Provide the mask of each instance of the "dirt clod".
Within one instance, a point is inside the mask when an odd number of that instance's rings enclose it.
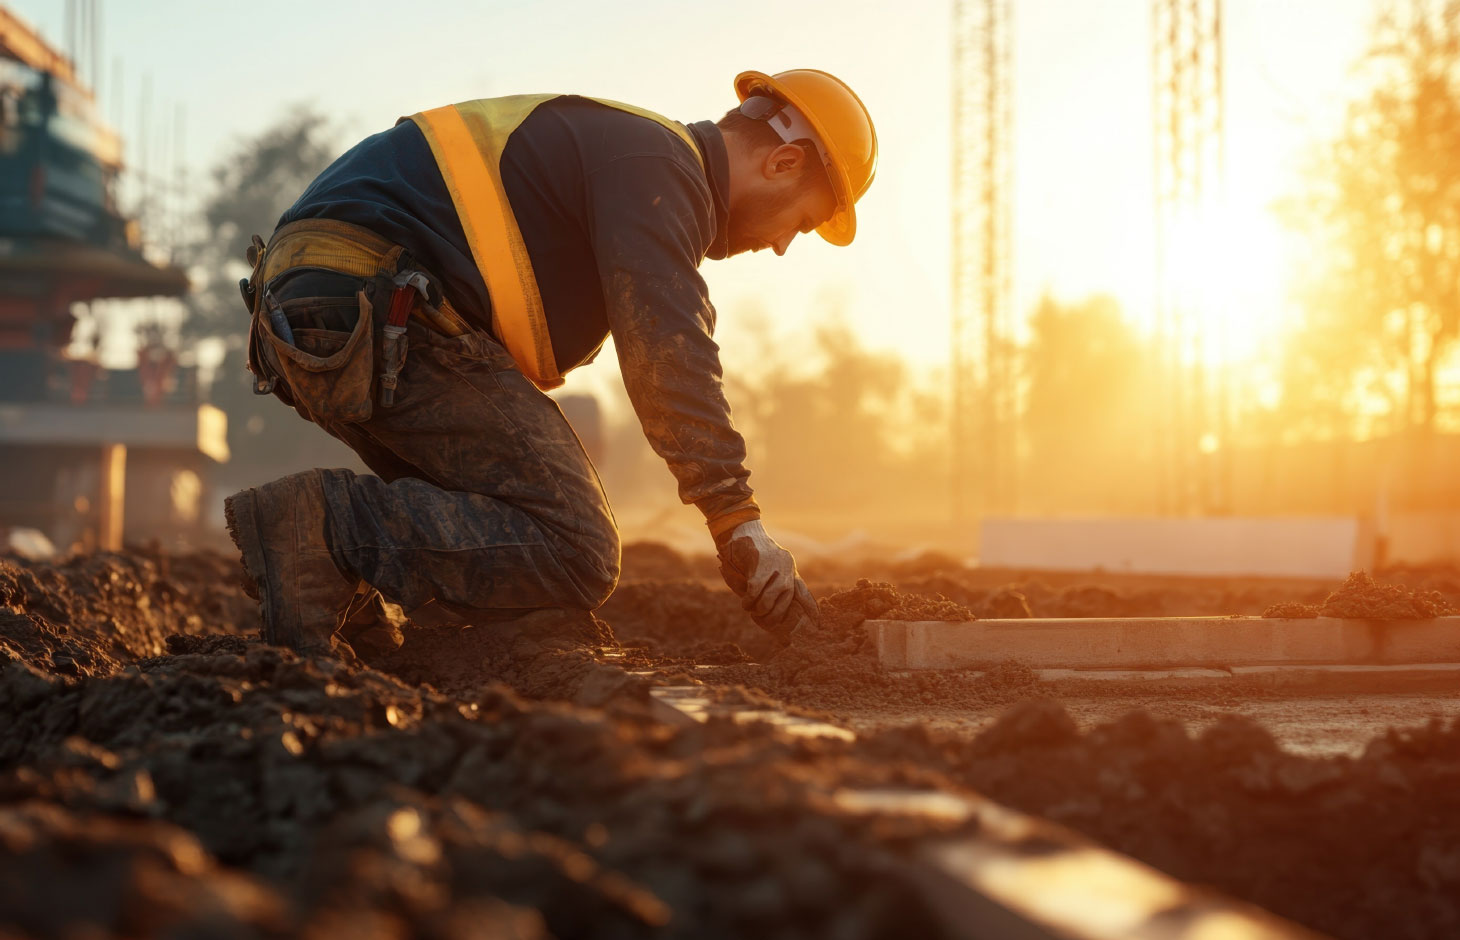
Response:
[[[1406,619],[1426,619],[1456,613],[1455,609],[1438,591],[1418,591],[1399,585],[1377,583],[1365,572],[1355,572],[1350,574],[1344,584],[1326,599],[1320,610],[1322,616],[1343,618]]]
[[[1272,619],[1313,619],[1319,617],[1323,605],[1292,602],[1280,602],[1266,608],[1263,612],[1262,617]]]
[[[1262,614],[1266,618],[1307,618],[1326,617],[1350,619],[1377,619],[1400,620],[1427,619],[1455,614],[1458,608],[1439,590],[1414,589],[1400,584],[1388,584],[1377,582],[1366,572],[1352,572],[1340,587],[1332,592],[1320,603],[1281,602],[1267,607]]]

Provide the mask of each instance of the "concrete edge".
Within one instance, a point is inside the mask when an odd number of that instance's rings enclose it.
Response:
[[[1191,667],[1153,670],[1053,668],[1034,670],[1039,681],[1183,681],[1258,678],[1286,681],[1293,680],[1319,681],[1342,678],[1381,678],[1397,680],[1435,680],[1444,679],[1460,682],[1460,663],[1421,663],[1416,664],[1367,665],[1363,664],[1295,664],[1248,666],[1236,666],[1226,669]]]
[[[1124,618],[1058,618],[1000,619],[956,622],[871,620],[863,624],[881,664],[890,669],[969,669],[1011,659],[1037,669],[1232,669],[1238,667],[1300,665],[1439,665],[1460,662],[1460,616],[1425,620],[1285,619],[1252,617]]]
[[[1141,862],[1111,850],[1057,824],[1013,810],[975,794],[888,790],[839,790],[832,800],[843,811],[872,815],[902,814],[976,823],[973,835],[932,839],[914,848],[912,882],[937,914],[949,935],[968,939],[999,937],[1076,940],[1174,940],[1198,937],[1229,937],[1247,940],[1317,940],[1317,934],[1259,908],[1177,880]]]
[[[848,741],[856,739],[854,733],[845,728],[771,709],[715,709],[713,699],[706,694],[703,686],[692,685],[655,686],[649,690],[656,713],[669,722],[682,725],[707,722],[712,715],[723,715],[738,723],[760,722],[770,724],[792,735],[831,738]]]
[[[948,936],[979,940],[994,936],[1019,940],[1189,940],[1194,937],[1218,936],[1258,940],[1322,940],[1315,934],[1263,910],[1182,882],[1049,821],[1030,816],[974,794],[937,791],[842,789],[829,795],[834,806],[850,814],[931,816],[951,822],[976,822],[973,836],[931,838],[915,848],[903,874],[929,905]],[[702,685],[676,685],[651,688],[651,697],[666,719],[685,726],[709,720],[713,703]],[[733,709],[725,712],[736,721],[765,721],[791,733],[853,740],[855,735],[845,729],[771,710]]]

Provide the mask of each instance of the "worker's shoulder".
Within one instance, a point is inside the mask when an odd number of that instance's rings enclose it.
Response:
[[[651,117],[590,98],[571,95],[565,95],[545,103],[538,110],[562,122],[574,132],[585,155],[595,164],[630,156],[661,156],[698,167],[698,156],[680,134]]]

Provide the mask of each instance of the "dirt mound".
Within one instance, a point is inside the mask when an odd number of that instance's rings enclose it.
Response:
[[[992,593],[983,607],[983,616],[987,619],[1025,619],[1033,616],[1027,597],[1023,592],[1010,588],[1005,588]]]
[[[1319,604],[1308,604],[1293,602],[1283,602],[1269,606],[1264,610],[1262,616],[1271,619],[1314,619],[1320,616],[1323,605]]]
[[[785,644],[755,625],[729,589],[709,587],[698,581],[648,582],[621,585],[598,613],[610,623],[623,646],[641,648],[646,657],[658,663],[730,664],[766,661],[783,654]],[[835,655],[847,641],[860,639],[860,624],[867,618],[914,620],[973,620],[972,611],[944,597],[902,593],[886,582],[873,583],[864,579],[853,590],[832,593],[819,599],[823,622],[820,629],[797,639],[797,646],[815,647],[825,655]]]
[[[279,893],[250,875],[224,869],[186,830],[154,820],[87,811],[72,811],[50,801],[31,800],[0,808],[0,914],[0,923],[33,936],[73,936],[82,930],[133,937],[172,936],[285,936],[287,906]]]
[[[997,800],[1066,824],[1183,879],[1210,884],[1339,937],[1452,937],[1460,929],[1460,722],[1385,735],[1360,758],[1308,759],[1283,752],[1260,726],[1229,717],[1198,737],[1140,712],[1083,733],[1057,703],[1022,703],[976,738],[927,729],[939,705],[1013,702],[1039,689],[1029,670],[1006,662],[975,672],[886,673],[861,628],[867,618],[970,619],[990,603],[1133,604],[1143,588],[1105,593],[1019,581],[965,588],[984,591],[975,604],[868,580],[822,597],[823,624],[783,649],[752,624],[729,591],[694,581],[627,584],[602,612],[624,644],[647,656],[719,657],[726,665],[693,671],[752,708],[799,702],[834,711],[903,710],[916,722],[849,741],[801,738],[719,717],[684,727],[660,722],[642,680],[612,663],[614,636],[590,617],[409,632],[407,645],[365,669],[302,659],[257,642],[254,606],[237,590],[231,558],[100,555],[53,565],[0,566],[0,934],[262,936],[325,935],[707,937],[761,936],[862,937],[943,935],[908,875],[914,841],[955,827],[937,819],[847,817],[827,796],[839,787],[973,788]]]
[[[601,664],[598,653],[618,647],[613,631],[593,614],[579,611],[539,610],[511,619],[463,628],[454,626],[431,628],[407,624],[404,644],[398,651],[365,658],[369,664],[414,686],[426,686],[463,700],[472,700],[487,686],[501,681],[529,698],[572,700],[596,706],[619,694],[647,695],[641,683],[628,676],[622,668]]]
[[[836,786],[884,786],[906,779],[932,785],[929,775],[859,761],[844,742],[804,742],[722,721],[679,730],[651,719],[631,700],[600,710],[526,701],[501,685],[486,686],[469,703],[406,685],[387,675],[297,659],[285,651],[254,645],[243,655],[223,651],[158,657],[125,674],[66,682],[12,662],[0,674],[0,766],[15,768],[0,777],[0,838],[6,846],[0,924],[45,934],[134,935],[173,929],[208,935],[411,932],[432,936],[479,936],[490,924],[520,925],[525,935],[729,937],[784,930],[807,936],[940,935],[894,861],[913,834],[950,831],[947,823],[907,821],[878,826],[838,814],[825,797]],[[83,905],[60,902],[81,896],[107,900]]]
[[[1099,584],[1076,584],[1053,586],[1041,579],[1016,580],[992,585],[980,583],[988,576],[984,573],[945,571],[934,575],[893,580],[898,590],[928,594],[941,594],[967,607],[982,619],[1158,616],[1211,615],[1261,609],[1243,588],[1225,590],[1212,586],[1121,589]]]
[[[0,662],[22,661],[45,671],[72,676],[109,675],[133,659],[162,654],[165,637],[171,634],[237,633],[257,629],[257,607],[237,588],[241,570],[237,561],[212,552],[176,556],[103,553],[76,556],[55,564],[0,560]]]
[[[1455,608],[1437,591],[1415,591],[1400,585],[1380,584],[1362,571],[1350,574],[1342,586],[1326,599],[1320,610],[1322,616],[1346,618],[1411,619],[1427,619],[1456,613]]]
[[[1031,585],[1025,590],[1033,608],[1037,608],[1041,617],[1069,618],[1142,616],[1144,611],[1165,610],[1168,599],[1160,592],[1121,592],[1099,585],[1082,585],[1055,590],[1042,585]]]
[[[621,584],[597,614],[611,625],[622,646],[648,649],[655,658],[693,662],[742,662],[767,658],[779,647],[773,637],[755,625],[729,588],[714,588],[697,581],[663,581]]]
[[[970,610],[942,596],[903,595],[891,583],[862,580],[852,589],[821,598],[821,623],[818,629],[803,632],[761,663],[734,665],[700,670],[695,676],[709,683],[739,685],[768,693],[780,701],[836,712],[864,709],[917,708],[933,704],[983,703],[1011,700],[1025,693],[1035,682],[1032,670],[1012,663],[994,664],[985,673],[936,671],[890,673],[877,662],[875,648],[861,625],[868,619],[937,620],[963,621],[976,619]]]
[[[945,572],[959,572],[967,570],[964,560],[947,552],[931,549],[920,552],[915,558],[894,562],[889,565],[889,574],[896,580],[923,575]]]
[[[621,582],[648,580],[673,580],[690,579],[696,576],[695,568],[685,556],[673,548],[662,543],[649,541],[639,541],[623,545],[621,551]]]
[[[1272,605],[1263,611],[1263,616],[1269,618],[1305,618],[1328,617],[1354,619],[1426,619],[1456,614],[1457,609],[1444,594],[1436,590],[1418,590],[1403,585],[1379,583],[1365,572],[1353,572],[1338,589],[1329,594],[1323,602],[1318,604],[1283,602]]]
[[[919,595],[900,595],[895,598],[895,605],[878,615],[869,611],[864,619],[877,619],[911,621],[971,621],[976,619],[975,614],[965,606],[940,595],[930,597]],[[858,581],[858,589],[870,586],[872,582]],[[1017,598],[1016,602],[1022,602],[1022,597],[1010,591]]]
[[[864,743],[890,763],[909,762],[946,774],[996,800],[1067,825],[1184,880],[1211,885],[1340,938],[1451,937],[1460,930],[1460,721],[1389,734],[1372,742],[1362,758],[1304,758],[1283,751],[1259,724],[1229,716],[1195,738],[1178,723],[1137,712],[1082,734],[1060,704],[1045,700],[1018,704],[972,741],[913,728],[886,732]]]
[[[1149,617],[1256,615],[1277,602],[1321,603],[1332,590],[1331,583],[1291,579],[1219,578],[1042,572],[1037,575],[979,569],[944,569],[932,574],[887,577],[902,592],[943,595],[963,605],[985,620],[1019,617],[1021,608],[1011,595],[1021,594],[1030,616],[1038,618]],[[1434,573],[1412,577],[1425,590],[1440,590],[1453,603],[1460,603],[1460,580],[1452,581]]]

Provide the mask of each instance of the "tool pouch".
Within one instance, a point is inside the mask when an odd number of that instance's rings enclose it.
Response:
[[[269,319],[265,298],[258,300],[252,324],[265,372],[274,372],[288,388],[288,400],[312,422],[356,423],[370,419],[373,409],[374,349],[373,304],[363,289],[353,297],[307,297],[282,301],[280,305],[290,324],[317,322],[343,322],[353,324],[349,330],[322,329],[299,326],[293,327],[293,346],[277,335]]]

